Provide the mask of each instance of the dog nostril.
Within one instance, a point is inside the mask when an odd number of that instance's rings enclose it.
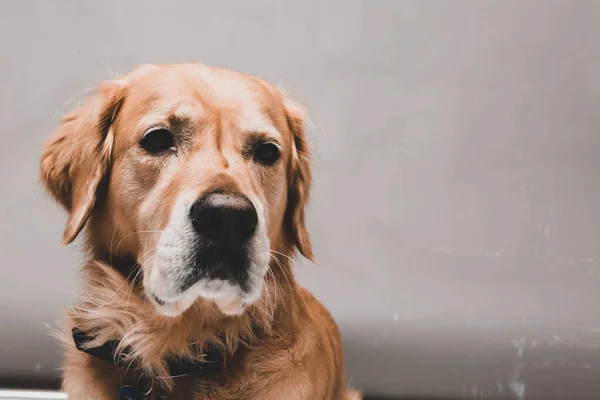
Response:
[[[240,215],[236,222],[235,226],[236,234],[239,239],[243,241],[247,240],[251,235],[255,232],[257,224],[257,220],[256,213],[251,212]]]
[[[157,303],[162,306],[163,306],[167,303],[166,302],[160,299],[155,295],[152,295],[153,298],[156,302]]]
[[[197,214],[197,217],[192,219],[195,229],[199,232],[205,235],[214,240],[220,235],[223,230],[223,222],[218,210],[214,210],[209,208]]]

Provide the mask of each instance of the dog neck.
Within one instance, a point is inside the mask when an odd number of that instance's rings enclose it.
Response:
[[[135,262],[125,257],[110,257],[98,255],[83,267],[84,280],[79,302],[72,307],[69,313],[71,325],[68,329],[77,328],[91,337],[85,346],[92,347],[102,346],[108,342],[118,342],[114,350],[125,355],[143,369],[145,375],[160,378],[161,385],[167,388],[173,384],[168,366],[169,360],[174,358],[193,361],[199,361],[198,348],[203,349],[208,346],[214,346],[223,354],[225,359],[233,359],[241,348],[258,344],[270,337],[276,336],[278,340],[295,341],[295,320],[299,304],[297,287],[291,271],[289,256],[281,256],[274,260],[266,277],[263,296],[240,316],[230,317],[223,315],[214,303],[201,298],[179,317],[167,317],[159,315],[150,301],[145,297],[141,285],[141,271]]]

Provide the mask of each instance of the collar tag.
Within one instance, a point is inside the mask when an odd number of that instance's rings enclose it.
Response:
[[[141,400],[141,399],[135,386],[127,385],[121,387],[119,393],[119,400]]]

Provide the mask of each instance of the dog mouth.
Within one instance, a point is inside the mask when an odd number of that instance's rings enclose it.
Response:
[[[156,309],[159,314],[170,317],[174,317],[178,316],[188,309],[196,300],[199,297],[204,297],[191,292],[194,290],[187,290],[178,300],[164,300],[155,294],[151,294],[149,297],[154,301]],[[250,302],[250,300],[238,295],[228,296],[224,296],[211,299],[217,306],[222,313],[227,316],[237,316],[243,314]]]
[[[146,290],[147,296],[154,305],[159,314],[167,316],[176,316],[182,313],[198,299],[202,299],[213,302],[227,316],[233,316],[243,314],[247,306],[260,298],[264,284],[262,263],[256,265],[253,259],[252,254],[247,248],[229,252],[225,255],[222,251],[217,252],[210,248],[204,248],[193,257],[187,265],[176,268],[165,259],[155,265],[150,275],[156,279],[150,279],[149,285]]]
[[[161,315],[169,317],[176,317],[180,315],[185,311],[192,305],[196,298],[183,298],[178,300],[170,301],[164,300],[153,294],[150,296],[155,304],[156,311]]]
[[[244,292],[249,291],[250,270],[252,262],[250,249],[246,246],[235,247],[224,249],[220,249],[213,246],[202,243],[196,246],[196,252],[192,267],[187,269],[186,273],[182,280],[179,290],[184,292],[202,279],[207,279],[214,291],[218,291],[224,282],[228,282],[232,285],[236,285]]]
[[[171,303],[171,302],[160,299],[157,295],[153,294],[152,297],[153,300],[160,306],[165,306]]]

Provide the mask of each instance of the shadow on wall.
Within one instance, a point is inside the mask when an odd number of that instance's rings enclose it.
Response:
[[[348,384],[367,393],[366,400],[449,400],[486,398],[494,400],[535,399],[551,400],[556,399],[596,400],[600,391],[600,385],[594,365],[600,365],[600,349],[597,343],[597,336],[560,336],[541,333],[516,338],[509,333],[471,329],[469,335],[462,330],[437,329],[402,325],[397,332],[377,330],[351,324],[342,324]],[[22,376],[0,378],[0,388],[39,389],[58,389],[57,380],[36,381]]]
[[[596,336],[584,335],[559,336],[542,333],[514,338],[510,333],[491,332],[475,329],[469,334],[445,329],[443,334],[432,329],[419,329],[404,327],[401,334],[393,335],[389,332],[369,331],[365,328],[345,327],[344,346],[349,385],[376,396],[370,399],[427,399],[482,398],[498,400],[505,399],[561,399],[594,400],[599,398],[600,388],[597,371],[592,367],[600,364],[600,353]]]
[[[21,378],[16,378],[14,379],[0,379],[0,388],[7,389],[28,389],[37,390],[42,389],[55,390],[59,387],[59,383],[56,381],[31,381],[30,379],[26,380]],[[370,396],[366,395],[363,400],[459,400],[459,398],[445,397],[426,398],[424,397],[388,397]],[[504,400],[502,399],[493,399],[496,400]]]
[[[51,381],[33,381],[30,379],[26,379],[18,378],[12,379],[0,379],[0,388],[5,389],[25,389],[38,390],[42,389],[47,390],[57,390],[59,387],[59,382],[55,380]],[[461,400],[457,397],[391,397],[372,396],[366,395],[363,400]],[[495,398],[492,400],[505,400],[501,398]]]
[[[457,397],[451,398],[453,397],[434,397],[436,398],[428,397],[429,398],[423,397],[401,397],[403,398],[397,397],[379,397],[367,396],[363,399],[366,400],[459,400],[461,399]],[[504,400],[502,399],[493,399],[496,400]]]

